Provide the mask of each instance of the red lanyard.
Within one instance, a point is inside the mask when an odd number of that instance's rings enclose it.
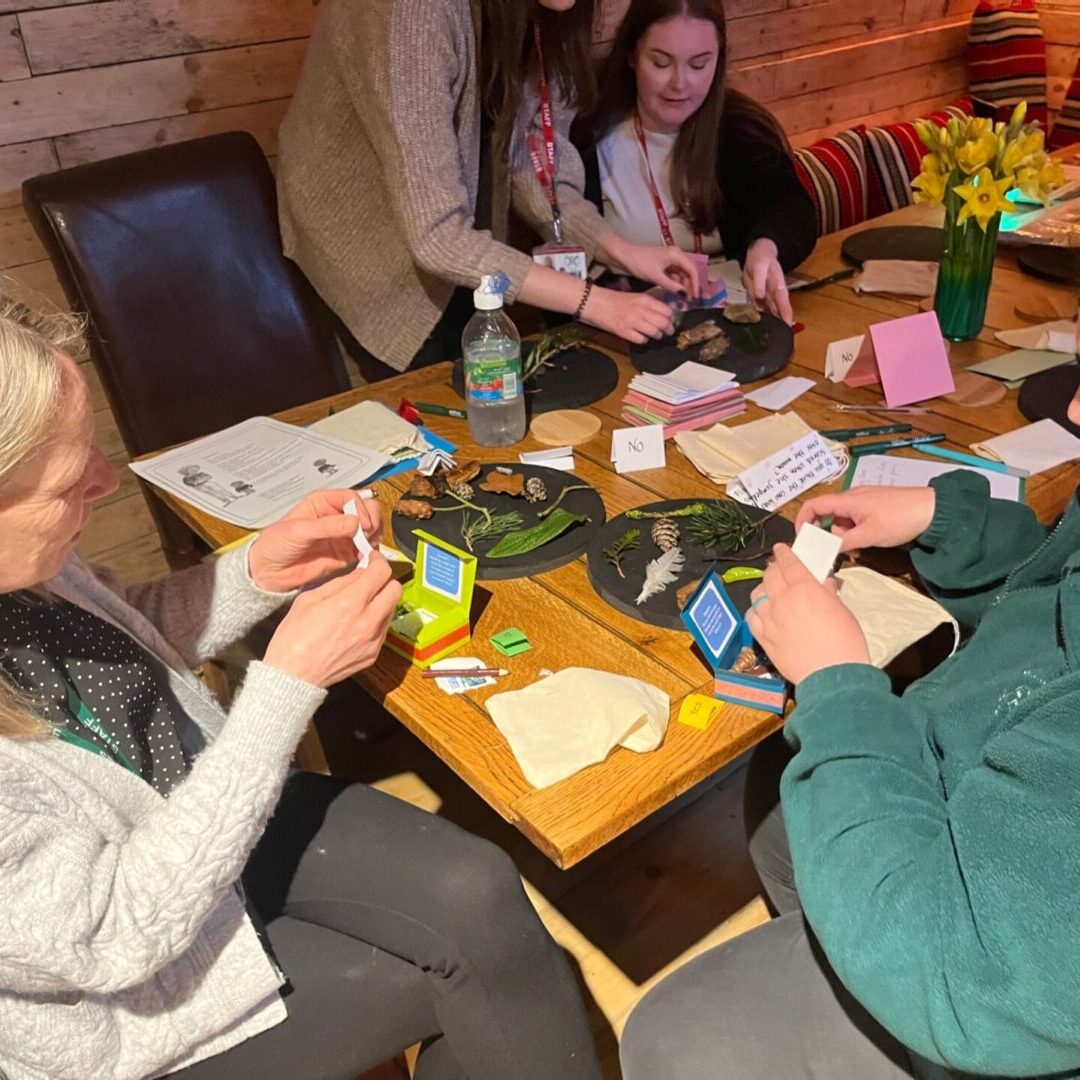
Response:
[[[534,22],[534,37],[539,69],[540,116],[544,142],[542,148],[535,132],[529,132],[527,144],[537,178],[548,199],[552,210],[554,237],[557,243],[562,243],[561,215],[555,181],[556,173],[556,140],[550,91],[545,71],[540,26]]]
[[[676,246],[671,230],[669,220],[653,175],[649,158],[645,132],[639,115],[635,110],[634,121],[636,134],[643,153],[645,163],[647,180],[664,243],[668,246]],[[703,240],[700,233],[694,232],[694,252],[700,255],[703,251]]]

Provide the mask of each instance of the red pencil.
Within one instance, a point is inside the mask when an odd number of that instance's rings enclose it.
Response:
[[[507,668],[473,668],[471,669],[428,669],[421,671],[421,677],[430,679],[456,677],[466,678],[471,677],[496,677],[510,674]]]

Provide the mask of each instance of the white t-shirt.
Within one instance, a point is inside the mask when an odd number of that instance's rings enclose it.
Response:
[[[671,194],[670,163],[677,135],[645,131],[648,150],[648,166],[636,133],[632,115],[604,136],[597,145],[597,151],[605,219],[617,234],[632,243],[650,246],[662,245],[664,240],[649,186],[647,169],[650,165],[665,210],[668,216],[672,236],[677,246],[687,252],[694,252],[694,231],[678,212]],[[703,251],[712,257],[722,253],[722,243],[718,229],[703,238]]]

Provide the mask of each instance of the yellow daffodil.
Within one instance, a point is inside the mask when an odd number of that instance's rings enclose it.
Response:
[[[1047,203],[1053,191],[1065,182],[1064,170],[1059,162],[1050,160],[1043,155],[1044,161],[1019,169],[1016,174],[1015,184],[1027,197]]]
[[[966,184],[951,189],[964,200],[957,219],[959,226],[973,216],[984,231],[997,213],[1011,209],[1011,204],[1004,197],[1014,181],[1010,178],[995,180],[989,169],[984,167]]]
[[[916,202],[934,204],[942,203],[949,174],[936,171],[924,171],[913,181],[912,186],[917,190],[914,198]]]
[[[1027,101],[1021,101],[1014,109],[1008,125],[1011,128],[1018,128],[1022,126],[1026,117],[1027,109]]]
[[[967,142],[957,148],[956,153],[957,164],[969,177],[990,164],[998,153],[998,141],[991,131],[982,131],[975,140]]]

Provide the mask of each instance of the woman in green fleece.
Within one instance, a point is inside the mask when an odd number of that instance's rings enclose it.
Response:
[[[726,1080],[892,1080],[949,1076],[1080,1077],[1080,573],[1080,510],[1075,501],[1050,531],[1024,505],[991,499],[985,478],[958,469],[923,489],[865,488],[809,500],[798,523],[833,515],[846,549],[911,545],[912,561],[934,596],[975,632],[960,651],[898,697],[884,674],[870,666],[863,634],[829,585],[820,585],[782,544],[757,594],[749,625],[778,668],[796,685],[797,704],[783,732],[792,750],[779,786],[783,811],[753,812],[778,756],[767,743],[756,755],[747,781],[752,853],[779,919],[685,965],[648,995],[630,1017],[621,1054],[626,1080],[722,1078]],[[1069,407],[1070,419],[1080,419],[1080,392]]]

